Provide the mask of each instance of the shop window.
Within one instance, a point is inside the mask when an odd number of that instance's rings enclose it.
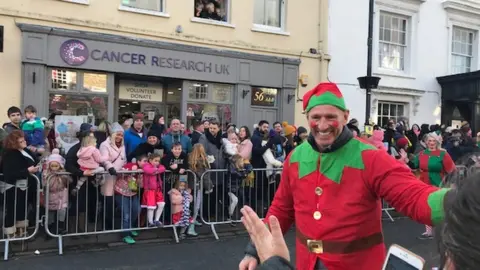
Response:
[[[216,121],[222,125],[226,123],[231,123],[232,119],[232,109],[233,111],[232,105],[228,104],[203,104],[187,103],[187,118],[189,127],[194,121],[202,121],[207,120],[212,121]]]
[[[217,0],[213,1],[201,0],[195,0],[195,4],[194,17],[201,19],[219,21],[225,22],[229,22],[228,13],[229,15],[229,8],[230,0]]]
[[[83,76],[83,89],[86,91],[105,93],[107,92],[107,75],[105,74],[91,73],[84,73]]]
[[[76,116],[84,116],[84,121],[89,123],[93,123],[96,125],[100,124],[103,121],[107,120],[108,112],[108,100],[106,96],[83,95],[69,94],[55,94],[51,93],[49,97],[49,114],[56,112],[61,111],[63,115]]]
[[[77,72],[74,71],[70,71],[62,69],[53,69],[51,72],[51,88],[54,90],[76,90],[77,86]]]
[[[121,2],[121,6],[122,6],[135,9],[152,11],[157,12],[164,12],[164,0],[122,0]]]
[[[169,84],[167,88],[167,93],[166,98],[167,102],[181,102],[182,96],[182,89],[181,84]]]
[[[233,90],[232,86],[228,85],[220,84],[212,84],[212,96],[211,101],[214,103],[231,103],[232,101],[232,94]]]
[[[197,83],[193,83],[189,88],[189,99],[194,100],[203,100],[207,101],[208,99],[208,84]]]
[[[283,21],[285,10],[285,0],[254,0],[255,5],[254,8],[254,23],[256,27],[269,28],[273,28],[276,30],[284,28]]]
[[[275,107],[277,106],[278,96],[278,89],[272,88],[268,88],[252,87],[251,104],[252,106],[271,107]]]

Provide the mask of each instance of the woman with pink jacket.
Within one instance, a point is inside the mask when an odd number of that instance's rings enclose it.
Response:
[[[249,130],[247,126],[242,126],[239,131],[238,137],[239,137],[240,142],[238,146],[238,153],[243,159],[250,160],[252,152],[252,147],[253,147],[252,143],[250,139],[251,135]]]
[[[105,168],[110,174],[106,175],[101,187],[101,192],[103,196],[104,205],[105,229],[109,230],[113,229],[112,223],[114,212],[114,189],[117,171],[122,169],[126,162],[126,156],[124,144],[124,130],[119,123],[113,123],[111,129],[112,135],[100,144],[100,153],[105,160],[104,164]],[[118,203],[115,204],[118,206],[123,206],[120,199]],[[126,227],[130,229],[130,226]]]
[[[371,143],[376,147],[379,149],[387,151],[387,150],[383,142],[384,136],[384,132],[381,130],[374,130],[373,133],[372,137],[370,139]]]

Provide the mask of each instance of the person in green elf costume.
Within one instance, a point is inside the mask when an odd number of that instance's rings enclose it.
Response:
[[[446,150],[441,148],[442,141],[442,137],[435,132],[432,132],[425,135],[425,139],[427,148],[414,157],[410,164],[409,164],[411,168],[420,170],[420,180],[427,184],[439,187],[443,186],[443,182],[444,176],[456,170],[456,167],[454,162]],[[433,228],[426,224],[426,231],[418,239],[429,239],[433,238]]]
[[[444,214],[443,199],[449,189],[442,189],[420,182],[405,165],[400,163],[383,151],[358,138],[354,138],[350,130],[345,127],[349,119],[349,112],[339,88],[333,83],[321,83],[303,96],[303,105],[311,130],[308,140],[293,150],[285,161],[281,181],[265,220],[267,226],[271,216],[276,216],[283,232],[287,232],[295,221],[296,231],[296,264],[298,270],[315,270],[319,269],[338,270],[380,270],[387,252],[383,241],[381,217],[381,197],[402,213],[423,224],[433,225],[443,220]],[[260,262],[255,247],[250,243],[245,251],[246,255],[239,265],[239,270],[253,270],[262,262],[262,269],[288,269],[285,261],[276,256]]]

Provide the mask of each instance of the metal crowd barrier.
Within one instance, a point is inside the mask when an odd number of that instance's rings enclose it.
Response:
[[[121,233],[126,236],[138,231],[156,229],[160,227],[149,227],[146,220],[148,215],[142,206],[141,189],[143,171],[118,171],[114,179],[108,172],[98,174],[100,177],[90,177],[83,184],[78,191],[73,191],[76,187],[70,173],[61,173],[43,180],[45,195],[45,230],[48,235],[58,239],[59,255],[63,254],[63,238],[114,233]],[[165,204],[160,219],[163,225],[161,228],[171,228],[174,234],[175,242],[180,242],[176,224],[172,224],[171,206],[168,192],[174,187],[174,181],[179,178],[169,171],[162,174],[164,200]],[[123,196],[115,191],[115,179],[121,179],[136,181],[138,192],[130,192],[129,196]],[[191,183],[192,195],[195,204],[197,187],[196,175],[191,170],[186,170],[184,176]],[[61,187],[60,191],[57,187]]]
[[[142,200],[140,192],[142,171],[118,171],[115,179],[137,179],[138,193],[128,197],[119,195],[114,189],[115,181],[107,172],[98,175],[101,177],[89,177],[77,191],[73,192],[76,182],[69,173],[62,173],[41,180],[35,175],[31,176],[36,186],[26,186],[24,191],[22,185],[10,186],[0,185],[1,203],[3,226],[11,211],[15,222],[19,213],[34,217],[34,227],[30,227],[25,223],[20,228],[21,236],[7,237],[5,227],[0,240],[5,245],[4,260],[8,259],[10,242],[29,240],[36,235],[43,220],[46,233],[50,236],[58,239],[59,255],[63,254],[63,238],[114,233],[128,233],[158,228],[146,226],[147,217],[141,207]],[[198,217],[204,224],[209,225],[215,239],[219,239],[216,226],[222,224],[229,224],[233,226],[241,222],[241,215],[239,211],[243,205],[250,205],[262,219],[266,214],[280,182],[281,168],[276,169],[255,169],[247,177],[239,178],[226,169],[208,170],[199,176],[188,169],[185,173],[193,199],[192,219],[195,223]],[[161,217],[162,227],[173,230],[175,241],[179,242],[178,225],[172,224],[173,216],[168,192],[172,189],[177,176],[168,171],[162,175],[165,204]],[[458,184],[466,177],[474,173],[480,172],[480,165],[468,167],[458,165],[455,173],[448,175],[444,181]],[[390,212],[396,210],[382,200],[382,210],[393,223],[394,219]],[[40,206],[45,207],[45,216],[40,219]],[[20,204],[19,199],[26,201]],[[23,209],[18,209],[19,204]]]
[[[226,169],[218,169],[205,171],[200,178],[201,201],[203,202],[200,212],[201,221],[210,226],[213,235],[218,241],[219,237],[215,226],[222,224],[230,224],[233,226],[241,222],[241,215],[239,211],[244,205],[249,205],[257,212],[258,216],[264,218],[276,192],[280,180],[281,168],[277,169],[253,169],[252,173],[244,179],[240,179]],[[213,183],[213,188],[209,187]]]
[[[39,217],[40,213],[40,204],[41,184],[39,178],[35,175],[31,174],[29,179],[21,180],[17,181],[15,185],[10,185],[5,183],[2,175],[0,175],[0,204],[2,212],[2,223],[1,225],[3,229],[0,241],[4,243],[4,261],[8,260],[10,243],[22,241],[22,249],[23,247],[24,241],[31,239],[38,233],[41,220]],[[7,223],[12,225],[6,228]]]

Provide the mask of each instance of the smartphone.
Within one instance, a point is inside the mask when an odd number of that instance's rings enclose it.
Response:
[[[389,248],[387,256],[382,270],[422,270],[425,265],[425,260],[421,257],[406,249],[400,246],[394,244]]]

